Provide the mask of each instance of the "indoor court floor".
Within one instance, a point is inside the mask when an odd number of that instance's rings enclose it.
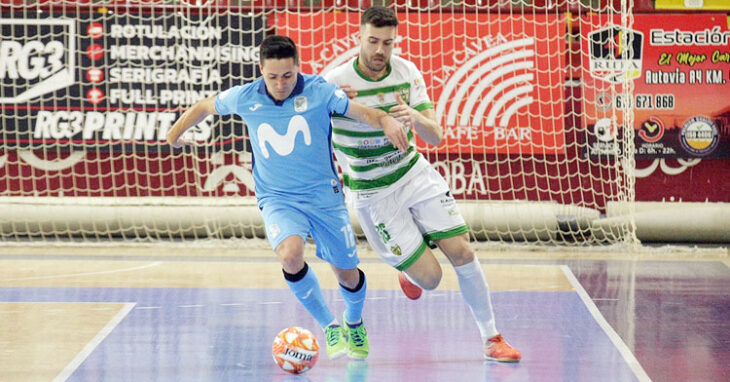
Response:
[[[311,329],[322,343],[324,334],[288,290],[272,251],[205,248],[49,248],[0,246],[0,381],[344,381],[543,381],[730,381],[730,264],[726,247],[695,253],[664,254],[660,249],[642,254],[600,252],[478,251],[491,289],[498,328],[509,342],[523,352],[523,361],[514,365],[483,361],[477,327],[460,295],[455,274],[442,255],[444,274],[440,287],[416,301],[407,300],[398,287],[396,273],[361,245],[361,266],[368,278],[368,295],[364,315],[372,351],[367,361],[328,360],[323,353],[312,370],[298,377],[280,371],[271,358],[271,342],[280,329],[294,325]],[[310,248],[306,257],[319,278],[333,313],[341,317],[344,306],[329,266],[315,258]]]

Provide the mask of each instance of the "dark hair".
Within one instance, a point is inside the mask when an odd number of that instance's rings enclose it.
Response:
[[[373,6],[364,12],[361,17],[361,26],[368,24],[370,24],[375,27],[387,27],[385,26],[398,27],[398,20],[395,12],[391,9],[381,6]]]
[[[295,64],[299,64],[299,59],[296,45],[288,36],[270,35],[265,38],[260,45],[259,50],[260,61],[263,65],[263,61],[267,59],[278,59],[293,58]]]

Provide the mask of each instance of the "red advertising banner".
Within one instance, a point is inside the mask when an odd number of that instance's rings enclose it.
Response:
[[[430,95],[445,132],[444,142],[435,149],[439,152],[455,153],[555,154],[564,152],[564,68],[566,21],[561,15],[524,15],[516,19],[505,15],[477,14],[433,14],[401,13],[395,53],[415,63],[430,88]],[[359,13],[301,13],[281,14],[276,21],[277,32],[292,37],[299,46],[303,72],[323,74],[359,54]],[[419,148],[428,149],[427,144],[419,140]]]
[[[583,67],[584,124],[589,130],[588,150],[590,155],[606,155],[619,150],[615,137],[623,132],[615,126],[623,123],[617,110],[628,102],[634,109],[634,120],[636,156],[641,158],[672,157],[703,157],[730,158],[730,42],[728,19],[725,14],[636,14],[632,30],[622,30],[618,17],[583,16],[580,21],[582,37]],[[623,99],[620,81],[627,76],[634,84],[634,99]],[[632,47],[627,51],[621,52],[622,38]]]

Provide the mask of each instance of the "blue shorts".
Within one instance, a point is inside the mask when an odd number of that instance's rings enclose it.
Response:
[[[266,202],[262,204],[262,214],[268,239],[274,251],[282,241],[291,235],[299,235],[305,242],[310,234],[316,245],[316,256],[341,269],[355,269],[359,263],[354,233],[351,225],[347,208],[342,203],[324,208],[320,206],[314,206],[308,203],[301,203],[283,200],[278,198],[267,198]]]

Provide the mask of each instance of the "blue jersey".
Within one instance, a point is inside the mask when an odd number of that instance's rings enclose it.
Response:
[[[267,197],[284,197],[290,200],[311,202],[340,191],[339,179],[334,166],[331,139],[331,125],[330,118],[333,113],[346,114],[349,108],[349,100],[342,90],[326,82],[321,76],[297,74],[297,83],[291,95],[283,101],[276,101],[267,94],[265,82],[261,79],[245,85],[236,86],[221,93],[215,99],[216,113],[223,115],[236,114],[243,118],[247,127],[253,155],[253,173],[256,184],[255,192],[260,204]]]

